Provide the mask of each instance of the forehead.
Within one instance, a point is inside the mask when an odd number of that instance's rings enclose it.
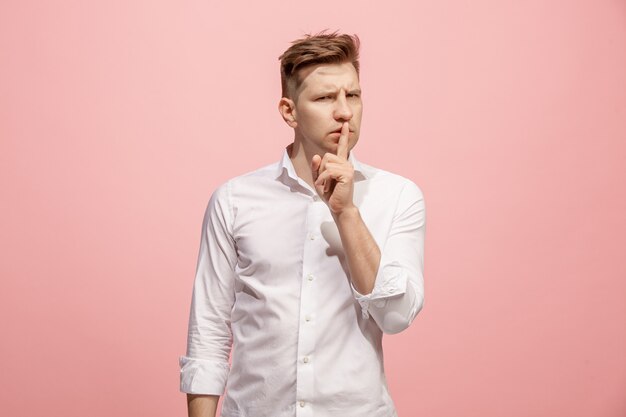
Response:
[[[359,87],[359,81],[357,72],[353,65],[349,62],[340,64],[320,64],[302,69],[300,76],[302,80],[300,88],[301,92],[309,90],[327,89],[332,90],[344,88],[345,89],[353,89]]]

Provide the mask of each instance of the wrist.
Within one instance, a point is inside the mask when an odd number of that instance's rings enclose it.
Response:
[[[360,213],[358,207],[354,205],[346,207],[340,212],[331,212],[336,222],[341,222],[348,221],[356,219],[360,217]]]

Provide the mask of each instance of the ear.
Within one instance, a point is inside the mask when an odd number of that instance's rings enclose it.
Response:
[[[297,126],[296,116],[295,105],[294,101],[286,97],[282,97],[278,104],[278,109],[285,122],[291,127],[294,128]]]

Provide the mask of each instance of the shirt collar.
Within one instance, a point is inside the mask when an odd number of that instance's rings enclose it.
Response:
[[[276,179],[280,178],[285,171],[289,177],[297,181],[299,177],[297,175],[289,154],[293,146],[293,143],[291,143],[285,147],[283,151],[281,160],[279,161],[276,173]],[[348,161],[352,164],[355,173],[354,180],[356,182],[367,179],[364,168],[355,156],[354,150],[349,150]]]

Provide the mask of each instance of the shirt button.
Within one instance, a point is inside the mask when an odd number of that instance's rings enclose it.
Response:
[[[309,237],[310,240],[314,240],[315,239],[315,235],[314,234],[310,234]]]
[[[304,401],[300,401],[299,405],[301,406],[299,407],[304,407],[305,406],[305,402]]]
[[[311,320],[311,319],[310,315],[306,315],[308,316],[305,316],[305,319],[307,322]]]
[[[308,363],[309,362],[309,358],[308,357],[304,357],[303,361],[305,362],[303,363]]]
[[[312,281],[313,280],[313,276],[312,274],[308,274],[308,277],[307,277],[309,281]]]

